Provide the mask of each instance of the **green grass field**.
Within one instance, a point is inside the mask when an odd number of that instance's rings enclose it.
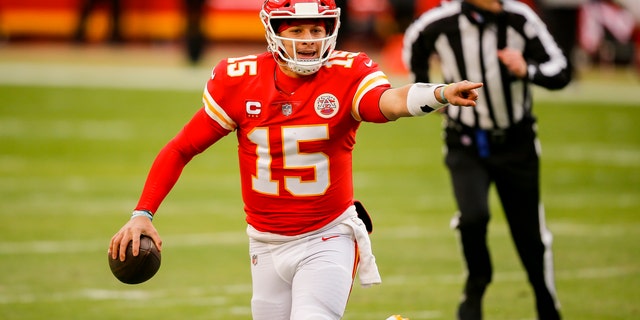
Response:
[[[200,85],[191,90],[112,89],[97,87],[59,87],[3,84],[0,89],[0,319],[250,319],[250,279],[246,239],[233,134],[191,162],[153,221],[165,240],[161,270],[150,282],[135,286],[120,284],[109,272],[106,252],[109,239],[130,216],[155,153],[173,136],[200,106]],[[639,98],[605,104],[546,99],[536,105],[543,150],[542,186],[548,225],[554,235],[556,283],[565,319],[596,320],[640,318],[640,102],[638,91],[626,92]],[[364,124],[359,132],[354,169],[357,198],[363,201],[374,218],[373,246],[383,278],[383,285],[365,289],[355,285],[346,313],[346,320],[375,320],[399,313],[411,319],[452,319],[462,286],[462,263],[455,233],[447,227],[455,209],[441,152],[440,120],[436,115],[384,125]],[[490,320],[534,319],[533,298],[510,239],[498,202],[493,194],[490,239],[496,277],[486,296],[485,315]]]

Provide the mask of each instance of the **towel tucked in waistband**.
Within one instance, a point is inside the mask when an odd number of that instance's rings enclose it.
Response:
[[[359,217],[353,216],[342,221],[342,223],[351,227],[354,233],[359,250],[360,259],[358,269],[358,274],[360,282],[363,287],[368,287],[372,285],[381,283],[381,278],[372,250],[370,238],[365,225]]]

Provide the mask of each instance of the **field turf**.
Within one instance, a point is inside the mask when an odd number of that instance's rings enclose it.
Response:
[[[134,286],[121,284],[109,273],[106,250],[110,238],[128,218],[141,189],[149,167],[158,150],[173,136],[200,106],[201,85],[189,89],[143,88],[126,89],[106,86],[24,84],[0,84],[0,319],[157,319],[250,319],[250,278],[244,218],[240,196],[235,139],[233,134],[193,160],[162,206],[154,222],[164,240],[162,268],[149,282]],[[547,214],[547,223],[554,236],[556,283],[565,319],[595,320],[640,319],[640,94],[637,89],[604,99],[582,88],[573,88],[576,99],[543,99],[536,104],[542,148],[542,192]],[[412,319],[453,319],[462,286],[463,268],[455,233],[448,226],[455,209],[443,160],[439,117],[434,115],[416,119],[402,119],[390,124],[362,124],[354,157],[355,197],[363,201],[374,218],[373,247],[383,279],[383,285],[365,289],[355,284],[345,316],[347,320],[380,320],[396,313]],[[496,274],[486,296],[485,315],[488,320],[535,319],[532,294],[514,250],[495,192],[491,200],[493,215],[490,230],[490,244]]]

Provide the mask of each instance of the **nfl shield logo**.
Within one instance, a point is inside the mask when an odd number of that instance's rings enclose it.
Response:
[[[282,113],[284,116],[288,116],[292,114],[292,104],[288,103],[282,105]]]

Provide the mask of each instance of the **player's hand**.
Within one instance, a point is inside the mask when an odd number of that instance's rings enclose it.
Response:
[[[476,106],[476,101],[479,95],[477,89],[484,85],[481,83],[472,82],[465,80],[459,82],[453,83],[442,88],[444,90],[444,95],[450,104],[460,106],[469,106],[473,107]]]
[[[498,57],[503,65],[516,77],[521,79],[525,77],[527,73],[527,64],[521,52],[520,51],[508,48],[497,51]]]
[[[140,240],[141,233],[150,237],[151,237],[160,252],[162,248],[162,241],[157,231],[149,218],[143,216],[139,216],[131,219],[112,237],[108,252],[110,256],[114,259],[118,258],[122,261],[124,261],[126,256],[126,250],[130,240],[132,243],[132,252],[135,257],[139,254]]]

